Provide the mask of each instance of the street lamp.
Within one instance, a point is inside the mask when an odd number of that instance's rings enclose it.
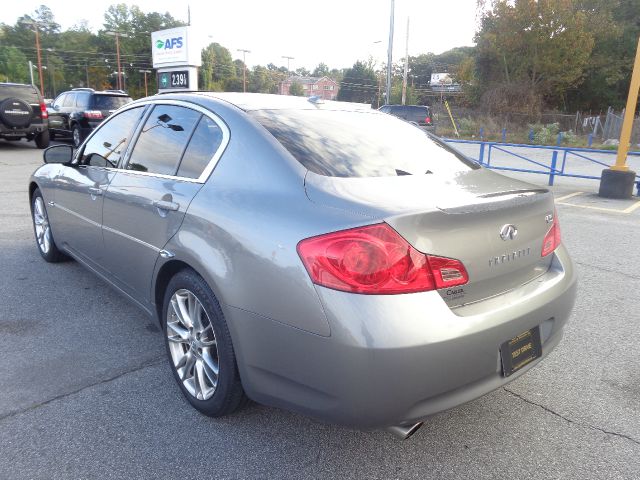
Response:
[[[149,74],[153,72],[150,70],[139,70],[139,73],[143,73],[144,75],[145,97],[146,96],[148,96],[147,81],[147,74]]]
[[[123,82],[121,78],[121,73],[120,54],[119,39],[120,37],[129,38],[129,35],[121,32],[111,31],[105,31],[104,34],[111,36],[115,36],[116,42],[117,67],[118,68],[117,83],[117,89],[122,90],[123,88]]]
[[[294,60],[296,58],[294,57],[284,55],[286,56],[282,56],[282,58],[287,59],[287,73],[290,74],[290,60]]]
[[[243,53],[243,92],[247,93],[246,92],[246,53],[251,53],[251,51],[244,49],[236,49],[239,51]]]

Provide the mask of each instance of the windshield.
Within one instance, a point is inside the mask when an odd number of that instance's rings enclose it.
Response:
[[[95,95],[93,97],[93,108],[103,110],[115,110],[126,104],[130,103],[133,100],[129,97],[123,96],[96,95]]]
[[[405,175],[440,174],[450,176],[458,172],[472,170],[480,167],[442,142],[430,136],[417,127],[389,115],[371,112],[312,110],[263,110],[250,112],[305,168],[317,174],[339,177],[371,177]]]

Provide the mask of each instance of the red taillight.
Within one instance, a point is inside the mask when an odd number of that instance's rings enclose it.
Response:
[[[83,114],[84,117],[90,119],[102,119],[103,117],[102,112],[100,111],[94,110],[90,110],[88,111],[84,111]]]
[[[468,275],[462,263],[454,259],[425,255],[414,248],[394,230],[385,223],[331,233],[303,240],[297,245],[298,252],[313,282],[319,285],[343,291],[367,294],[398,294],[425,291],[465,284],[468,280]]]
[[[430,124],[431,124],[431,117],[427,116],[425,119],[425,123]]]
[[[554,211],[554,215],[553,222],[551,227],[547,233],[544,238],[541,254],[542,257],[546,256],[550,254],[560,245],[561,241],[561,235],[559,221],[557,214],[557,211]]]
[[[41,102],[40,105],[41,117],[42,119],[46,119],[48,118],[48,114],[46,106],[44,102]]]

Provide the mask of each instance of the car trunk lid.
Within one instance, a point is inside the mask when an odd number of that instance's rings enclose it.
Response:
[[[500,294],[533,280],[548,270],[552,256],[541,257],[543,240],[551,225],[554,210],[552,193],[546,190],[482,169],[460,173],[450,178],[432,175],[358,178],[339,178],[308,174],[306,182],[307,194],[312,201],[335,207],[359,212],[373,219],[386,222],[419,251],[462,261],[469,275],[469,282],[462,286],[438,291],[450,307],[456,307]]]

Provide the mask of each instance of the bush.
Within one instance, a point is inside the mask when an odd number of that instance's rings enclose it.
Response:
[[[560,130],[559,123],[552,123],[550,124],[537,124],[529,125],[529,129],[533,129],[534,133],[534,143],[542,145],[554,145],[557,141],[557,136]]]

